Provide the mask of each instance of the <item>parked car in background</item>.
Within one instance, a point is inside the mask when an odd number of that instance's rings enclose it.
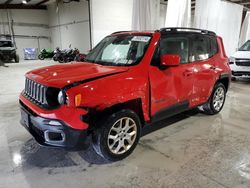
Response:
[[[0,60],[6,62],[10,62],[14,60],[17,64],[19,61],[19,56],[16,52],[16,48],[13,43],[11,39],[11,36],[9,35],[0,35]]]
[[[93,146],[97,154],[111,161],[121,160],[129,155],[135,148],[141,135],[141,130],[148,124],[153,127],[155,122],[193,108],[198,107],[206,113],[211,115],[219,113],[223,107],[231,78],[231,71],[229,67],[228,58],[224,51],[222,39],[213,32],[189,28],[165,28],[152,32],[116,32],[105,38],[92,50],[86,55],[85,62],[57,65],[51,66],[30,71],[26,74],[25,88],[20,95],[21,123],[34,137],[41,145],[57,147],[74,148],[85,143],[86,137],[93,136]]]
[[[235,80],[236,78],[245,77],[249,77],[250,79],[250,40],[247,41],[247,42],[242,45],[243,46],[239,48],[237,52],[232,55],[229,59],[230,69],[231,67],[232,73],[232,80]]]

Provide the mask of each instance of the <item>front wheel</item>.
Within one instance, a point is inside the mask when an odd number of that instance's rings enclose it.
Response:
[[[18,54],[16,54],[15,57],[15,62],[18,63],[19,63],[20,59]]]
[[[45,58],[43,54],[39,54],[38,58],[41,60],[44,60]]]
[[[59,63],[64,63],[64,58],[61,56],[59,56],[58,59]]]
[[[54,55],[53,58],[54,61],[58,61],[57,55]]]
[[[201,107],[206,114],[214,115],[215,114],[219,113],[222,109],[224,105],[226,97],[226,90],[225,86],[221,83],[217,83],[214,88],[212,93],[208,101],[202,106]]]
[[[106,159],[110,161],[115,161],[120,160],[130,155],[135,148],[139,140],[141,133],[141,124],[138,115],[134,112],[128,109],[124,109],[109,116],[101,127],[94,133],[93,138],[93,146],[96,152],[101,156]]]

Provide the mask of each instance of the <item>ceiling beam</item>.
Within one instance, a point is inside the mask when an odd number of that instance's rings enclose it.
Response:
[[[241,4],[250,3],[250,0],[239,0],[241,1],[237,1],[234,3]],[[231,2],[233,2],[232,0]]]
[[[39,9],[46,10],[47,8],[47,6],[43,5],[38,5],[40,6],[35,5],[31,5],[17,4],[0,4],[0,9]]]
[[[243,5],[246,4],[250,4],[250,0],[237,0],[239,1],[231,0],[224,0],[232,3],[234,3]]]
[[[243,5],[249,5],[250,3],[250,2],[246,2],[242,3],[239,4]]]
[[[197,0],[191,0],[192,2]],[[169,0],[165,0],[163,1],[167,1]],[[241,0],[239,0],[239,1],[240,1]]]
[[[6,0],[8,1],[5,1],[4,5],[5,3],[5,5],[9,4],[14,0]]]
[[[244,12],[245,11],[249,11],[250,9],[250,0],[224,0],[224,1],[237,4],[240,5],[244,6],[243,7]]]
[[[42,5],[43,4],[49,1],[50,0],[42,0],[42,1],[37,3],[36,6]]]

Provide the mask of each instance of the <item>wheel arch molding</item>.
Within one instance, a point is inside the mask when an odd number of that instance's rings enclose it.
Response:
[[[137,114],[143,126],[145,124],[145,120],[143,112],[142,100],[140,98],[136,98],[136,99],[129,100],[125,102],[115,104],[102,110],[92,109],[88,109],[89,113],[87,115],[81,116],[81,120],[90,124],[96,125],[100,124],[97,122],[99,122],[108,117],[108,116],[113,114],[113,113],[123,109],[127,109],[131,110]],[[93,126],[89,126],[93,129],[94,129],[97,127]]]

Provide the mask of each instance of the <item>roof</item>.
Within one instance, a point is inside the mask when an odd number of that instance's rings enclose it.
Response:
[[[154,33],[156,31],[118,31],[111,34],[111,35],[126,34],[137,34],[146,35],[150,35]]]
[[[111,35],[126,34],[135,34],[148,35],[152,34],[156,32],[165,33],[198,33],[212,35],[216,36],[215,32],[203,29],[192,28],[180,27],[171,27],[167,28],[161,28],[160,30],[150,31],[118,31],[111,34]]]

